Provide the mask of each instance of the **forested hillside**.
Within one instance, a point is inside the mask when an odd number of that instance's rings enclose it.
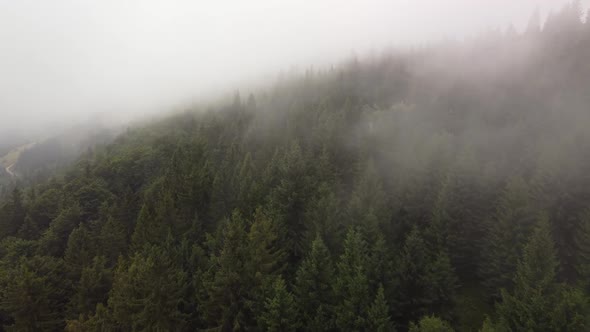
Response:
[[[310,70],[284,78],[261,93],[240,95],[220,106],[190,111],[141,127],[134,127],[104,147],[90,150],[63,174],[33,185],[17,187],[0,205],[0,318],[6,331],[372,331],[590,331],[590,24],[581,22],[579,9],[570,5],[548,19],[544,27],[534,15],[526,32],[493,32],[467,42],[449,42],[406,51],[391,51],[378,57],[355,59],[330,69]]]

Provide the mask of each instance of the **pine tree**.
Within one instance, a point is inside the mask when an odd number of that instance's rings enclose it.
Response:
[[[486,317],[480,330],[478,331],[481,332],[504,332],[502,329],[498,328],[494,325],[488,315]]]
[[[484,285],[491,297],[497,297],[501,288],[511,289],[513,283],[512,278],[524,244],[534,222],[533,215],[530,209],[530,200],[529,191],[525,182],[519,178],[515,178],[508,183],[503,193],[492,221],[485,242],[480,270]]]
[[[258,319],[265,330],[271,332],[296,331],[299,326],[298,312],[294,297],[286,288],[285,281],[281,278],[277,278],[273,285],[272,291],[270,295],[266,300],[264,304],[264,310]]]
[[[107,266],[113,267],[117,261],[118,257],[126,252],[128,244],[127,241],[125,226],[110,216],[100,229],[99,236],[98,235],[99,241],[97,250],[99,254],[105,257]]]
[[[153,244],[157,245],[163,243],[165,239],[169,229],[167,221],[162,218],[163,216],[156,211],[149,203],[144,203],[140,211],[132,238],[132,247],[136,250],[140,250],[145,246]]]
[[[67,244],[67,240],[72,232],[80,223],[82,219],[82,213],[80,207],[75,205],[62,210],[58,217],[51,222],[49,229],[47,229],[40,240],[40,253],[52,255],[58,257],[62,256]]]
[[[514,280],[514,290],[511,294],[505,290],[502,291],[502,301],[497,307],[500,324],[512,330],[521,331],[552,331],[551,313],[557,300],[557,291],[556,276],[558,264],[553,242],[551,238],[550,228],[548,220],[542,216],[534,232],[524,249],[523,258],[519,263]]]
[[[68,239],[67,245],[64,256],[65,261],[79,277],[79,273],[83,268],[91,263],[96,254],[96,246],[94,237],[91,233],[90,229],[84,224],[82,224],[72,231]]]
[[[392,252],[387,245],[383,235],[379,234],[376,240],[372,245],[369,252],[368,269],[369,284],[371,294],[376,292],[381,285],[386,289],[386,294],[388,298],[393,298],[392,294],[398,287],[396,275],[396,266],[394,266],[394,257],[392,257]]]
[[[297,142],[293,142],[289,148],[283,152],[282,158],[277,161],[278,173],[278,182],[271,191],[268,198],[268,205],[266,209],[266,214],[272,219],[280,224],[282,229],[282,241],[285,247],[289,249],[287,254],[289,262],[297,262],[303,256],[304,250],[304,243],[306,231],[304,223],[303,213],[308,194],[306,170],[307,166],[300,146]]]
[[[590,290],[590,209],[587,210],[580,216],[577,230],[574,238],[576,249],[576,263],[577,279],[580,284],[588,290]]]
[[[93,313],[98,303],[106,305],[108,294],[112,284],[112,271],[106,267],[107,260],[101,256],[97,256],[92,260],[92,264],[82,270],[79,282],[75,288],[75,293],[70,302],[70,311],[75,314],[87,316]]]
[[[437,317],[433,316],[425,316],[421,318],[417,324],[410,324],[409,332],[454,332],[453,328],[449,324],[449,323]]]
[[[321,236],[326,246],[334,253],[338,252],[341,239],[344,237],[346,229],[342,223],[342,219],[343,215],[340,201],[337,197],[333,189],[326,183],[321,183],[318,187],[317,191],[314,196],[307,205],[304,216],[306,232],[305,236],[306,248],[310,248],[313,241],[319,236]]]
[[[17,236],[24,239],[29,240],[33,240],[38,238],[40,234],[40,231],[38,226],[32,219],[29,215],[27,215],[24,220],[24,222],[18,231]]]
[[[120,259],[115,272],[112,289],[108,302],[108,306],[112,311],[115,322],[124,330],[142,330],[149,329],[159,331],[180,330],[184,325],[185,315],[179,311],[187,285],[187,274],[178,267],[170,256],[168,252],[157,246],[146,246],[144,250],[133,255],[127,264]]]
[[[382,332],[391,332],[395,331],[389,315],[389,308],[385,299],[384,289],[381,285],[377,291],[375,299],[368,311],[368,316],[367,325],[369,331]]]
[[[369,285],[367,273],[367,264],[368,258],[367,245],[359,232],[351,228],[346,237],[344,244],[344,252],[341,256],[337,268],[336,282],[334,286],[335,290],[336,304],[335,310],[336,326],[342,330],[364,330],[367,326],[367,311],[370,305]]]
[[[312,243],[311,250],[308,255],[303,261],[297,272],[295,282],[295,293],[305,326],[311,330],[316,331],[324,331],[329,330],[332,326],[332,319],[329,310],[333,306],[334,296],[332,289],[334,278],[334,269],[330,254],[319,234]]]
[[[82,323],[83,328],[87,331],[105,331],[103,332],[112,331],[116,331],[119,327],[116,322],[114,322],[112,315],[108,308],[101,303],[99,303],[96,307],[95,313]]]
[[[231,219],[227,222],[223,230],[220,251],[210,258],[212,265],[205,277],[204,284],[206,295],[201,307],[205,319],[209,327],[216,327],[224,331],[229,330],[236,330],[246,328],[250,322],[247,300],[244,296],[252,287],[253,282],[249,274],[247,265],[249,257],[248,244],[248,235],[245,221],[239,213],[234,212]]]
[[[272,290],[274,279],[285,269],[285,251],[282,245],[279,241],[278,225],[264,214],[261,208],[255,214],[254,221],[250,227],[248,235],[248,247],[247,260],[244,262],[247,276],[250,281],[250,288],[245,296],[248,300],[248,307],[256,316],[258,312],[262,311],[266,293]]]
[[[348,217],[350,224],[364,229],[368,240],[372,243],[381,232],[383,225],[388,223],[391,217],[387,198],[373,161],[369,160],[365,170],[355,187],[349,204],[348,213]]]
[[[0,303],[0,309],[12,318],[12,325],[6,327],[8,331],[26,331],[63,330],[66,303],[71,293],[71,282],[60,274],[68,270],[62,260],[46,256],[36,256],[29,258],[22,258],[17,266],[9,271],[3,281],[2,301]]]
[[[15,235],[22,225],[24,223],[26,214],[20,189],[15,186],[9,198],[3,206],[0,206],[0,238],[3,238],[7,236]]]
[[[399,282],[399,307],[393,310],[399,314],[401,320],[415,320],[426,314],[433,312],[443,315],[449,314],[449,310],[453,303],[457,282],[454,272],[449,259],[445,252],[432,252],[425,243],[422,236],[415,227],[407,237],[399,262],[398,276]]]

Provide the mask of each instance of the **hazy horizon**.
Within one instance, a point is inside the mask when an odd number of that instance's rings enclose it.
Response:
[[[373,0],[347,2],[345,7],[335,0],[320,1],[310,4],[291,0],[278,3],[268,0],[231,4],[226,1],[197,4],[187,1],[132,1],[128,2],[108,1],[97,2],[65,0],[48,2],[0,0],[0,37],[5,45],[0,57],[0,117],[0,133],[19,132],[50,126],[58,126],[94,119],[100,113],[124,118],[161,111],[166,111],[176,105],[244,88],[245,82],[263,82],[290,68],[320,67],[335,64],[353,54],[377,53],[391,47],[419,45],[448,38],[459,39],[472,36],[490,29],[506,29],[512,24],[521,31],[537,7],[543,20],[549,11],[562,7],[567,1],[475,1],[455,0],[442,2],[431,0],[422,2]],[[586,10],[590,1],[582,1]]]

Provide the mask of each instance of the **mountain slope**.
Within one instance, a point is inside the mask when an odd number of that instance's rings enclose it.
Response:
[[[587,323],[589,246],[590,142],[589,132],[590,28],[565,9],[540,31],[532,30],[523,35],[490,35],[469,43],[452,43],[365,60],[355,59],[335,70],[311,71],[281,81],[267,91],[203,111],[188,112],[121,134],[113,143],[87,152],[66,174],[12,193],[0,207],[1,318],[4,325],[15,329],[130,330],[294,330],[298,329],[339,330],[418,329],[429,324],[447,326],[440,318],[466,330],[479,330],[486,314],[494,316],[484,324],[501,329],[519,325],[528,290],[543,291],[534,307],[544,312],[555,329],[583,330]],[[483,303],[480,312],[470,312],[466,319],[458,309],[471,302]],[[536,260],[539,253],[557,260],[559,269]],[[496,312],[486,312],[496,300],[502,303]],[[565,323],[560,317],[580,317]],[[544,275],[533,274],[537,265]]]

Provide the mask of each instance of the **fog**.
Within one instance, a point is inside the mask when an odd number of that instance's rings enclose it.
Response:
[[[522,29],[537,7],[544,18],[548,12],[565,4],[566,0],[490,0],[480,1],[460,0],[438,1],[381,0],[347,1],[326,0],[313,2],[260,0],[254,1],[111,1],[59,0],[54,1],[0,0],[0,139],[10,133],[34,132],[44,128],[58,129],[65,125],[107,118],[119,121],[141,115],[183,107],[192,102],[251,88],[251,83],[273,80],[279,72],[312,66],[321,67],[337,63],[353,54],[378,53],[390,47],[418,46],[439,40],[468,38],[489,29],[507,29],[512,23],[516,29]],[[590,1],[584,1],[585,9]]]

